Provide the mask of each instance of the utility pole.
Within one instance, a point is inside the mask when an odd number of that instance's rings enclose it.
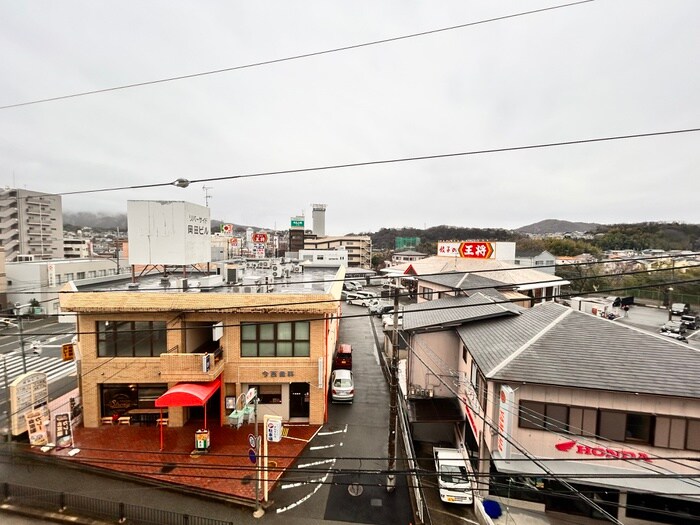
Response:
[[[398,407],[398,319],[399,295],[398,278],[394,286],[394,304],[392,338],[392,350],[390,370],[390,423],[388,440],[388,456],[389,460],[387,478],[387,492],[393,492],[396,485],[396,478],[395,474],[396,466],[396,439]]]
[[[21,354],[22,358],[23,369],[23,373],[27,374],[27,369],[25,351],[25,346],[23,332],[23,323],[21,313],[21,308],[29,305],[21,305],[17,302],[15,305],[15,314],[17,319],[17,323],[19,331],[20,347]]]
[[[213,197],[209,194],[208,190],[213,189],[213,187],[204,185],[202,186],[205,196],[205,206],[209,208],[209,199]]]

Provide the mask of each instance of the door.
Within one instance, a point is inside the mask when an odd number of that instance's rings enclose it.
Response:
[[[290,418],[309,418],[309,383],[290,383]]]

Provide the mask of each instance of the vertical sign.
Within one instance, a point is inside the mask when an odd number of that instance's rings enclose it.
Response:
[[[12,435],[18,435],[26,431],[25,415],[36,410],[40,411],[44,419],[48,420],[49,416],[48,405],[48,387],[47,374],[42,372],[28,372],[16,377],[10,385],[10,403]]]
[[[500,389],[498,427],[497,447],[502,459],[509,460],[511,455],[511,445],[510,441],[512,432],[512,412],[514,409],[514,393],[513,389],[503,384]]]
[[[57,448],[65,448],[72,447],[72,432],[70,419],[70,415],[67,413],[55,414],[55,443]]]
[[[282,418],[279,416],[274,416],[266,415],[264,419],[265,419],[266,434],[266,438],[268,442],[277,442],[281,441],[282,435]]]
[[[209,372],[211,364],[210,354],[209,353],[205,353],[202,357],[202,372],[206,373]]]
[[[36,410],[25,413],[25,417],[29,438],[30,446],[42,446],[48,444],[48,436],[43,424],[42,412],[38,410]]]

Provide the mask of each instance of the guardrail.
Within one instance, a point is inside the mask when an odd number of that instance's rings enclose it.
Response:
[[[115,523],[127,523],[137,525],[233,525],[233,522],[151,508],[115,501],[111,501],[63,492],[2,482],[2,496],[4,505],[42,510],[103,520]]]

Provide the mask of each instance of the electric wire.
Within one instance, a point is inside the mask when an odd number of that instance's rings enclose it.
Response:
[[[532,10],[435,29],[339,47],[318,51],[241,65],[147,81],[128,84],[64,95],[16,103],[0,106],[1,110],[45,103],[123,90],[152,85],[161,84],[200,77],[214,75],[246,69],[319,56],[384,44],[461,29],[474,26],[570,7],[592,2],[594,0],[583,0],[579,1]]]

